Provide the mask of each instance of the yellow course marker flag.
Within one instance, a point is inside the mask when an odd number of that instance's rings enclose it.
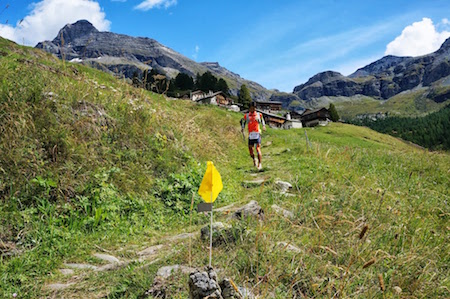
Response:
[[[198,193],[203,199],[207,203],[213,203],[216,199],[218,195],[222,190],[223,186],[220,174],[214,166],[213,162],[209,161],[207,163],[207,168],[200,186],[198,192]]]

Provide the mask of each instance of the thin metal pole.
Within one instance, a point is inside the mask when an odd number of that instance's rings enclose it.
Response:
[[[213,222],[213,203],[212,201],[213,193],[211,189],[211,216],[210,233],[210,253],[209,262],[209,266],[211,269],[212,253],[212,240],[213,228],[212,230]]]

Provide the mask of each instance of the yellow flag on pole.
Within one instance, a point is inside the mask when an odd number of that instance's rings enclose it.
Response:
[[[213,203],[216,199],[218,195],[222,190],[223,186],[220,174],[217,170],[212,162],[208,160],[207,164],[207,168],[200,186],[198,192],[198,193],[203,199],[207,203]]]

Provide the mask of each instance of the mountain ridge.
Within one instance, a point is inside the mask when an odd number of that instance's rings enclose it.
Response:
[[[142,74],[144,70],[154,68],[164,72],[169,77],[174,78],[180,71],[194,77],[209,70],[215,76],[222,77],[228,82],[232,94],[236,95],[241,85],[246,83],[255,98],[264,99],[270,96],[271,92],[256,82],[245,79],[221,66],[218,62],[203,62],[199,63],[192,60],[153,39],[146,37],[135,37],[109,32],[99,32],[88,20],[80,20],[75,23],[64,26],[52,41],[44,41],[37,44],[36,48],[42,49],[53,54],[62,59],[76,62],[80,62],[130,78],[136,73]]]
[[[194,77],[199,74],[209,71],[214,75],[227,81],[231,94],[237,96],[241,84],[246,84],[255,100],[269,100],[282,102],[285,109],[308,108],[316,108],[320,105],[336,101],[341,102],[346,99],[356,105],[365,105],[358,100],[362,97],[369,97],[375,100],[388,100],[404,92],[409,92],[417,89],[422,90],[421,98],[430,99],[438,103],[446,101],[450,96],[450,85],[446,79],[450,74],[450,39],[446,40],[436,52],[418,57],[400,57],[389,55],[357,70],[348,77],[332,70],[321,72],[313,76],[306,82],[294,87],[292,93],[266,89],[258,83],[244,79],[239,75],[223,67],[217,62],[196,62],[151,38],[145,37],[133,37],[126,35],[109,32],[99,32],[89,21],[81,20],[75,23],[64,26],[53,40],[38,43],[37,47],[69,61],[78,62],[128,78],[132,78],[135,73],[142,74],[145,69],[157,68],[173,79],[180,71]]]
[[[331,71],[327,71],[319,73],[310,78],[306,83],[296,86],[293,91],[302,100],[307,101],[324,96],[346,96],[363,95],[385,100],[390,98],[404,91],[411,90],[421,85],[427,87],[431,85],[435,82],[450,75],[450,66],[449,62],[450,54],[450,37],[441,46],[438,50],[433,53],[417,57],[399,57],[391,55],[386,56],[364,67],[359,69],[347,77],[339,73]]]

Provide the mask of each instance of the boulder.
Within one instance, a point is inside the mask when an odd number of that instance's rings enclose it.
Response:
[[[246,218],[250,216],[254,216],[259,218],[260,220],[264,220],[264,212],[260,205],[256,201],[252,200],[251,202],[237,210],[232,216],[233,218],[237,219],[241,219]]]
[[[281,192],[286,192],[290,189],[292,189],[292,185],[288,182],[283,181],[279,180],[275,182],[275,186],[276,185],[278,189],[280,189]]]
[[[243,297],[237,286],[235,285],[231,279],[226,279],[222,280],[220,284],[219,284],[222,290],[222,295],[224,299],[243,299]]]
[[[278,206],[274,204],[271,207],[276,213],[281,215],[287,218],[293,219],[295,217],[294,213]]]
[[[197,270],[189,274],[189,299],[202,299],[206,298],[213,299],[224,299],[221,293],[221,289],[217,281],[217,276],[213,269],[208,267],[205,271],[201,271]]]

